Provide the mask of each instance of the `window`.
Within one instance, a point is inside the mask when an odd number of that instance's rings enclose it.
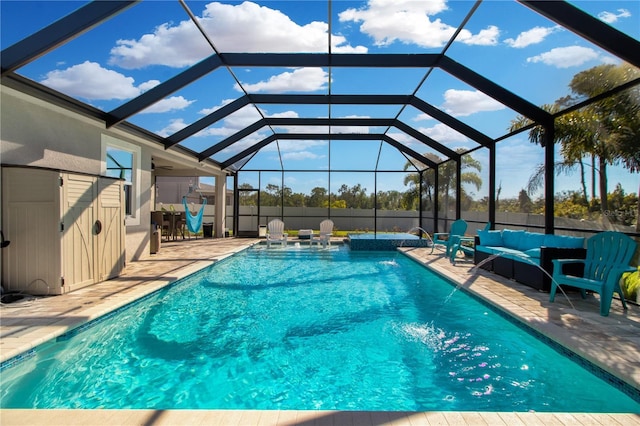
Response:
[[[103,173],[105,176],[117,178],[124,180],[125,211],[127,225],[138,225],[140,222],[139,215],[140,201],[139,197],[140,147],[103,134],[102,138],[103,166]]]
[[[132,216],[132,189],[133,154],[129,152],[117,149],[111,147],[107,147],[106,154],[106,174],[108,177],[112,177],[124,180],[125,206],[125,212],[127,216]]]

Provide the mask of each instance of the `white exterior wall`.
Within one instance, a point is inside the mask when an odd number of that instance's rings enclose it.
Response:
[[[161,156],[166,158],[169,154],[156,142],[149,141],[115,128],[106,129],[103,122],[51,104],[6,86],[0,86],[0,163],[4,165],[21,165],[48,168],[65,171],[83,173],[99,176],[104,174],[103,157],[103,141],[118,141],[140,147],[137,189],[135,206],[140,206],[127,220],[125,245],[127,261],[142,259],[150,255],[150,212],[152,208],[153,195],[151,164],[153,156]],[[187,157],[180,153],[174,153],[175,157],[187,167],[206,169],[194,159]],[[210,169],[211,176],[220,171]]]

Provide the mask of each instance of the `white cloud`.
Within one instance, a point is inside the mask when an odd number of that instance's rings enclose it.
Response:
[[[225,127],[229,127],[236,130],[236,131],[241,130],[254,123],[262,118],[258,110],[252,105],[247,105],[229,115],[225,117],[223,122]]]
[[[261,118],[257,110],[251,105],[247,105],[224,118],[217,127],[209,127],[200,131],[193,135],[193,137],[208,137],[213,136],[225,138],[234,134],[257,121]],[[173,119],[167,127],[157,132],[162,136],[168,136],[178,131],[187,126],[183,119]],[[217,110],[222,106],[228,104],[230,100],[223,100],[220,106],[215,106],[211,108],[206,108],[199,111],[200,114],[206,115]],[[260,137],[252,143],[254,143],[264,137]],[[255,137],[253,135],[248,138]]]
[[[460,133],[452,128],[442,123],[439,123],[429,128],[423,128],[417,129],[421,132],[425,134],[430,137],[436,141],[444,144],[448,143],[457,142],[468,142],[469,139],[464,135]]]
[[[282,156],[283,160],[295,161],[308,160],[316,160],[322,158],[323,156],[307,151],[296,151],[298,152],[283,153]]]
[[[474,91],[450,89],[444,93],[445,103],[441,106],[448,114],[455,116],[467,116],[477,112],[490,111],[496,111],[506,108],[501,103],[479,91]]]
[[[468,45],[473,45],[492,46],[497,44],[500,32],[497,26],[492,25],[481,31],[476,35],[473,35],[467,30],[462,29],[456,39],[456,40]]]
[[[167,137],[188,126],[187,122],[186,124],[183,119],[179,118],[179,119],[170,120],[168,125],[162,129],[156,132],[159,135],[163,137]]]
[[[226,137],[236,133],[261,119],[261,117],[259,113],[253,105],[247,105],[227,116],[221,121],[219,126],[214,127],[210,127],[201,131],[194,135],[198,137],[215,136],[221,136]],[[213,112],[218,108],[214,108]]]
[[[276,118],[298,118],[299,114],[296,112],[291,110],[278,113],[271,114],[267,115],[266,110],[263,110],[265,117]]]
[[[220,154],[223,154],[223,157],[229,157],[242,151],[249,148],[267,137],[267,135],[262,133],[256,133],[243,139],[220,151]]]
[[[424,47],[441,47],[450,39],[455,32],[456,28],[442,22],[439,18],[432,21],[431,17],[447,10],[446,0],[424,1],[420,2],[413,0],[369,0],[365,7],[358,9],[351,8],[339,13],[339,21],[360,23],[360,31],[368,35],[374,39],[376,45],[382,46],[391,44],[396,41],[408,44],[414,44]],[[499,31],[497,27],[491,26],[476,35],[472,35],[469,31],[463,30],[457,40],[469,44],[496,44]]]
[[[421,113],[417,115],[411,120],[416,121],[424,121],[433,120],[433,117],[425,113]]]
[[[214,112],[224,106],[234,101],[236,99],[223,99],[219,105],[209,108],[205,108],[199,111],[198,113],[204,115],[209,115],[209,114]]]
[[[511,38],[506,39],[503,41],[511,47],[516,48],[523,48],[533,44],[537,44],[541,42],[549,35],[555,31],[557,31],[561,28],[557,26],[555,27],[535,27],[529,30],[520,33],[515,39]]]
[[[319,160],[326,157],[326,154],[313,152],[314,149],[321,149],[325,152],[328,142],[323,140],[280,140],[276,143],[272,143],[261,150],[265,152],[275,152],[279,151],[284,161],[292,161]],[[279,161],[274,156],[273,161]]]
[[[598,18],[605,22],[610,24],[618,21],[618,19],[631,17],[631,13],[626,9],[617,9],[618,14],[611,12],[605,11],[598,13]]]
[[[152,34],[145,34],[138,40],[117,40],[116,46],[111,49],[109,63],[128,69],[142,68],[150,65],[159,64],[174,67],[184,67],[193,64],[214,53],[204,38],[191,21],[182,21],[179,25],[173,27],[166,23],[158,26]]]
[[[300,68],[290,72],[285,72],[271,77],[267,80],[252,84],[248,83],[242,83],[242,86],[250,93],[266,92],[271,93],[296,92],[312,92],[320,90],[326,90],[328,81],[328,73],[321,68]],[[239,91],[241,90],[236,84],[235,89]]]
[[[146,113],[162,113],[172,111],[185,109],[195,101],[193,100],[188,100],[181,96],[174,96],[172,97],[166,98],[159,101],[140,112],[141,114]]]
[[[120,100],[129,99],[137,96],[159,82],[152,80],[135,87],[133,77],[128,77],[118,72],[104,68],[98,63],[87,61],[62,70],[49,71],[40,83],[71,96],[92,100],[109,100],[113,99]]]
[[[278,143],[280,151],[288,153],[304,151],[315,148],[320,147],[324,147],[329,143],[324,140],[279,140]],[[277,150],[275,143],[270,145],[271,150]]]
[[[328,24],[324,22],[312,22],[302,25],[292,21],[288,16],[277,10],[247,1],[237,5],[214,2],[207,4],[198,21],[220,52],[327,52]],[[124,68],[139,68],[156,64],[174,67],[185,67],[213,54],[214,52],[192,22],[187,20],[175,25],[165,23],[157,27],[153,33],[145,34],[138,39],[118,40],[116,46],[112,49],[110,63],[116,64]],[[351,46],[343,36],[332,35],[332,51],[338,53],[367,53],[367,48],[363,46]]]
[[[297,126],[278,126],[273,128],[279,133],[317,133],[319,134],[328,133],[328,126]]]
[[[541,62],[547,65],[554,66],[558,68],[567,68],[581,65],[585,63],[599,58],[599,54],[594,50],[590,48],[578,46],[566,46],[552,49],[539,55],[527,58],[527,62],[536,63]]]

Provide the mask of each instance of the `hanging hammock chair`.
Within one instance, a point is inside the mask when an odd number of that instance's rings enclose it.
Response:
[[[192,215],[189,209],[187,201],[185,196],[183,199],[183,204],[185,209],[186,215],[186,222],[189,232],[196,234],[199,232],[202,226],[203,220],[204,209],[207,202],[206,198],[203,198],[203,202],[197,214]]]

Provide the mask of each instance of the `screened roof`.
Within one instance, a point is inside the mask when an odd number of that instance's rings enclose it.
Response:
[[[63,105],[79,108],[104,120],[107,127],[117,126],[149,137],[170,150],[180,150],[232,172],[242,169],[261,170],[400,170],[409,159],[419,167],[431,166],[479,147],[490,147],[507,137],[511,120],[521,115],[543,125],[553,120],[541,107],[567,95],[572,76],[600,64],[625,62],[640,67],[640,1],[409,1],[387,0],[351,1],[275,1],[215,2],[179,0],[130,2],[28,1],[2,1],[2,84],[25,82]],[[640,81],[631,80],[623,87],[635,87]]]

